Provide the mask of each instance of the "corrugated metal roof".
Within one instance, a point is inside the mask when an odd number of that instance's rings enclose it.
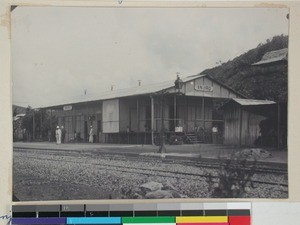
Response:
[[[240,105],[244,106],[265,105],[275,104],[275,102],[274,101],[264,100],[249,99],[245,99],[233,98],[232,100],[239,104]]]
[[[71,104],[80,103],[94,101],[110,99],[140,95],[155,93],[162,90],[174,87],[174,81],[176,80],[170,80],[162,82],[147,85],[143,85],[129,88],[109,91],[104,92],[100,92],[94,95],[86,95],[76,96],[76,99],[70,99],[45,106],[41,106],[40,108],[43,108]],[[181,78],[183,82],[187,82],[193,80],[197,78],[207,76],[203,74],[199,74],[197,75],[190,76],[183,78]]]
[[[251,65],[259,65],[271,63],[279,61],[287,60],[288,58],[288,50],[289,49],[286,48],[282,49],[274,51],[266,52],[260,61],[253,64]]]

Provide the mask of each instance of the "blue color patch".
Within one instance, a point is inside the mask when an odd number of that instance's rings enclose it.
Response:
[[[67,224],[121,224],[121,217],[70,217],[68,218],[67,219]]]

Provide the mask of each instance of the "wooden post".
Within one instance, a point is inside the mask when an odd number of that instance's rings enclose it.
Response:
[[[35,112],[33,108],[33,130],[32,139],[34,142],[35,138]]]
[[[174,96],[174,130],[176,128],[177,124],[177,99],[175,94]]]
[[[188,107],[187,100],[187,96],[184,96],[184,102],[185,100],[184,106],[185,104],[184,119],[184,125],[186,129],[185,128],[185,133],[187,133],[188,129]]]
[[[203,122],[203,137],[204,143],[207,143],[206,137],[205,122],[205,99],[203,95],[202,100],[202,108]]]
[[[242,145],[242,130],[243,116],[243,110],[241,106],[240,108],[240,117],[239,132],[239,147],[243,146]]]
[[[154,101],[153,96],[150,96],[151,100],[151,142],[153,146],[154,144]]]
[[[50,109],[50,135],[49,142],[53,141],[52,140],[52,109]]]
[[[204,94],[204,90],[202,90],[202,106],[203,122],[203,137],[204,143],[207,143],[206,135],[206,131],[205,126],[206,128],[205,121],[205,101]],[[203,76],[202,80],[203,78],[202,82],[203,86],[205,83],[205,79]]]
[[[203,121],[204,131],[205,129],[205,99],[203,96],[202,100],[203,110],[202,108],[203,112]]]
[[[281,138],[280,135],[281,137],[280,132],[281,123],[280,114],[280,104],[278,101],[277,106],[277,148],[279,151],[280,147],[280,142]]]
[[[40,137],[42,140],[42,131],[43,117],[43,111],[44,110],[40,109],[40,116],[41,114],[40,123]]]
[[[158,153],[164,153],[166,152],[165,141],[165,133],[164,116],[164,109],[165,111],[164,103],[165,99],[164,101],[164,94],[165,94],[164,90],[162,90],[161,95],[161,114],[162,112],[161,117],[161,130],[160,141],[160,145]]]
[[[139,99],[137,95],[137,104],[136,102],[137,106],[137,145],[139,142],[139,134],[140,128],[139,130],[140,126],[139,111]]]

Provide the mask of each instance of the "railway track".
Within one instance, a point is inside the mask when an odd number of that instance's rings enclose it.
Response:
[[[100,159],[110,159],[123,161],[144,162],[150,162],[149,157],[139,157],[139,155],[130,155],[130,157],[122,155],[111,154],[103,153],[99,155],[92,151],[87,152],[81,151],[63,151],[63,156],[69,158],[63,160],[59,159],[49,158],[54,156],[59,158],[58,151],[61,151],[52,150],[48,151],[46,156],[43,151],[38,151],[30,149],[15,149],[16,152],[20,152],[28,154],[25,158],[31,159],[52,161],[61,162],[61,161],[73,163],[79,163],[82,165],[94,166],[102,170],[106,170],[113,171],[130,174],[138,174],[150,176],[156,176],[176,178],[183,178],[193,180],[199,180],[200,178],[216,180],[220,178],[216,175],[200,173],[193,173],[178,171],[170,171],[163,169],[151,168],[153,169],[130,166],[120,165],[116,165],[100,162],[102,163],[95,162],[95,160]],[[172,160],[154,158],[150,158],[156,162],[164,161],[163,163],[186,165],[192,166],[198,168],[206,168],[214,170],[218,169],[222,167],[221,163],[216,163],[213,165],[206,165],[202,163],[191,164],[191,161],[183,160],[178,160],[179,162]],[[273,185],[278,186],[278,185],[286,187],[289,186],[285,183],[281,183],[262,180],[252,180],[252,183],[261,184]],[[270,173],[272,172],[261,167],[259,173]],[[29,154],[34,152],[36,154],[41,155],[41,157],[37,156],[30,156]],[[250,169],[246,167],[245,171]],[[87,163],[87,159],[89,162]]]
[[[61,150],[47,149],[47,155],[57,155],[58,151],[59,153],[64,152],[64,156],[74,156],[81,157],[88,156],[93,157],[101,155],[101,157],[109,158],[114,157],[114,159],[119,159],[117,158],[123,159],[125,155],[127,159],[134,158],[139,161],[147,162],[152,159],[160,160],[167,164],[175,164],[173,163],[184,165],[192,165],[196,167],[208,168],[215,169],[219,169],[226,166],[230,160],[226,159],[212,159],[202,158],[180,159],[179,157],[173,158],[163,158],[147,156],[143,156],[136,153],[128,152],[120,152],[102,151],[100,152],[96,150],[88,150],[90,151],[82,150]],[[267,173],[287,175],[287,165],[281,165],[273,163],[267,165],[263,162],[259,162],[249,161],[245,166],[243,170],[248,171],[252,169],[257,173]],[[31,151],[36,153],[45,154],[44,150],[28,148],[14,148],[14,151],[25,152],[29,152]],[[252,167],[255,165],[255,168]]]

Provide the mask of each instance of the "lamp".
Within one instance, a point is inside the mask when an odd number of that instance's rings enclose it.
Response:
[[[160,146],[158,152],[159,153],[164,153],[166,152],[165,141],[165,135],[164,118],[164,100],[165,90],[162,90],[161,93],[161,114],[162,112],[161,127],[160,144]],[[179,71],[177,74],[177,78],[174,83],[175,85],[175,94],[178,93],[179,93],[183,86],[183,82],[180,78],[179,75]]]
[[[177,78],[174,83],[175,85],[175,90],[176,92],[180,92],[181,88],[182,90],[183,84],[184,82],[180,79],[179,74],[178,72],[177,74]]]

